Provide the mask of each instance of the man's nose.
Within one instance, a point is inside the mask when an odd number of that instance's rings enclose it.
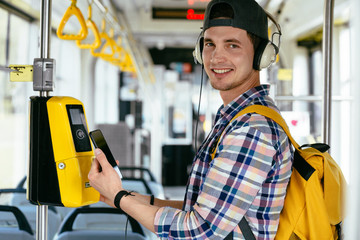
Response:
[[[213,51],[211,55],[211,61],[212,63],[216,63],[225,61],[226,58],[225,55],[224,49],[217,47],[213,50]]]

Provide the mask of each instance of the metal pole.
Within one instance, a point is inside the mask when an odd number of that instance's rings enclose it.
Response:
[[[330,137],[331,115],[331,103],[332,99],[331,95],[332,93],[331,88],[332,90],[332,75],[331,71],[332,67],[332,46],[333,24],[334,0],[325,0],[324,13],[323,36],[323,59],[324,81],[323,114],[323,132],[322,134],[324,143],[330,144]]]
[[[51,0],[42,0],[41,4],[40,25],[40,58],[50,58],[50,44],[51,24]]]
[[[40,58],[50,58],[50,45],[51,23],[51,8],[52,4],[51,0],[41,0],[40,27]],[[41,205],[37,207],[36,222],[36,240],[47,240],[48,220],[48,205]],[[40,91],[40,96],[48,95],[48,92]]]
[[[51,18],[52,0],[42,0],[41,3],[40,24],[40,58],[50,58],[50,47],[51,27]],[[40,91],[40,96],[48,96],[50,92],[46,91]]]
[[[48,206],[46,205],[40,205],[42,206],[37,206],[36,223],[36,240],[47,240],[47,236],[48,236],[47,232],[48,226]]]

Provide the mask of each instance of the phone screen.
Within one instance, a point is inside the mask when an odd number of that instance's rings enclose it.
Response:
[[[108,161],[111,165],[113,167],[117,166],[116,162],[105,139],[101,131],[102,130],[96,129],[98,130],[91,131],[89,134],[92,141],[95,147],[96,148],[100,148],[104,153]]]

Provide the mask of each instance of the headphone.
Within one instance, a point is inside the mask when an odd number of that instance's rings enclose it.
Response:
[[[271,41],[263,39],[260,41],[259,45],[255,51],[254,55],[253,68],[256,70],[260,70],[269,67],[272,63],[276,61],[276,57],[279,52],[281,35],[282,35],[280,26],[275,20],[271,14],[264,10],[268,18],[273,22],[276,27],[278,31],[272,34]],[[203,64],[202,56],[204,36],[204,31],[202,31],[199,36],[196,43],[195,48],[193,52],[194,61],[199,64]],[[274,35],[278,35],[278,46],[273,41]]]

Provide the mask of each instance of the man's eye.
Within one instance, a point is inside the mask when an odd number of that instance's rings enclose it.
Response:
[[[206,48],[207,47],[211,47],[215,45],[214,44],[209,42],[204,44]]]
[[[232,48],[238,48],[239,46],[235,44],[230,44],[229,47]]]

